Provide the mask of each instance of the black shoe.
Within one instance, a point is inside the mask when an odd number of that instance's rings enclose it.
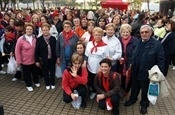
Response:
[[[146,114],[147,112],[147,107],[141,107],[141,111],[140,109],[141,114]]]
[[[82,108],[86,108],[86,102],[82,102],[81,105]]]
[[[135,101],[129,100],[123,104],[126,106],[129,106],[135,103]]]

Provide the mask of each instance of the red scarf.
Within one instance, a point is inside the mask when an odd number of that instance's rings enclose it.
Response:
[[[62,35],[63,33],[63,37],[65,41],[65,45],[68,45],[69,43],[69,39],[71,39],[72,38],[74,34],[73,30],[72,30],[68,32],[65,32],[63,29]]]
[[[15,33],[8,33],[10,34],[5,34],[5,38],[7,42],[9,41],[13,41],[15,38]]]
[[[92,41],[94,47],[91,49],[91,53],[93,53],[94,49],[96,53],[97,51],[97,47],[100,47],[108,45],[104,43],[103,40],[100,40],[95,46],[95,40]]]
[[[101,76],[103,88],[104,88],[106,92],[110,91],[110,86],[109,79],[110,75],[109,77],[110,73],[109,72],[108,77],[105,77],[103,73],[101,72],[100,76],[101,74]],[[110,106],[112,108],[111,98],[107,98],[106,101],[106,105],[107,103],[109,107]]]
[[[122,37],[122,41],[124,49],[123,48],[124,54],[124,65],[122,73],[122,75],[124,75],[125,77],[126,73],[126,67],[125,62],[127,58],[126,55],[126,48],[131,38],[131,37],[130,35],[127,39],[123,39]]]
[[[90,37],[89,41],[93,41],[94,39],[93,34],[90,32],[89,31]]]

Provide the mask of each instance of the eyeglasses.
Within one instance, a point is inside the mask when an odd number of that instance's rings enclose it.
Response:
[[[143,33],[147,34],[150,32],[148,31],[143,31],[139,33],[143,34],[145,34]]]

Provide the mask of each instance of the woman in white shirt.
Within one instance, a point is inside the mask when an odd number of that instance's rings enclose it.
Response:
[[[111,70],[115,72],[116,72],[116,70],[117,66],[116,68],[117,60],[119,60],[121,58],[122,52],[121,42],[119,40],[115,35],[115,24],[111,23],[110,23],[106,25],[106,36],[102,38],[104,42],[108,45],[109,51],[109,55],[108,59],[110,59],[112,63],[112,65]]]
[[[86,45],[85,55],[88,59],[87,60],[88,78],[88,82],[89,88],[92,88],[92,93],[90,97],[90,99],[93,99],[96,95],[96,91],[94,87],[94,78],[97,73],[100,66],[99,63],[102,59],[109,57],[109,53],[107,44],[104,43],[102,39],[104,33],[102,29],[98,27],[96,27],[95,29],[94,27],[93,33],[94,39],[92,41],[88,42],[87,47]]]
[[[89,21],[88,24],[88,31],[83,34],[81,38],[81,40],[86,46],[88,42],[93,40],[94,39],[93,34],[92,34],[95,27],[95,22],[93,21]]]

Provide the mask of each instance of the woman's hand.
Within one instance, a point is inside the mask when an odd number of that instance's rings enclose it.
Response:
[[[120,64],[122,65],[124,62],[124,58],[122,56],[119,60]]]
[[[106,97],[105,96],[104,94],[98,94],[96,97],[96,101],[98,102]]]
[[[38,62],[35,63],[37,67],[40,67],[40,63]]]
[[[71,93],[71,97],[73,101],[76,101],[78,96],[79,95],[77,95],[73,93]]]
[[[58,66],[60,66],[60,62],[61,64],[60,59],[61,58],[57,58],[57,61],[56,62]]]
[[[14,53],[12,52],[10,52],[10,56],[14,56]]]
[[[84,64],[83,62],[82,67],[86,67],[86,61],[84,61]]]
[[[78,69],[74,66],[71,66],[73,67],[70,67],[71,71],[70,73],[73,77],[77,77],[77,73]]]

